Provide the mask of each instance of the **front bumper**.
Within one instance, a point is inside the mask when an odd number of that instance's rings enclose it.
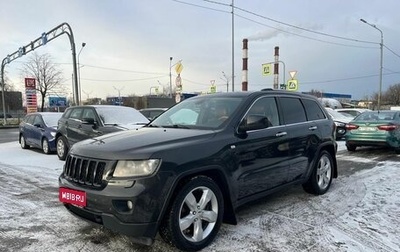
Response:
[[[86,192],[86,207],[80,207],[67,203],[63,203],[67,210],[74,215],[83,219],[88,222],[101,225],[110,230],[126,235],[144,240],[145,241],[140,243],[151,244],[157,233],[160,219],[167,199],[168,190],[165,190],[167,184],[168,176],[160,174],[149,178],[131,181],[126,183],[112,184],[110,183],[102,189],[89,189],[68,180],[62,174],[59,178],[59,186],[65,188]]]

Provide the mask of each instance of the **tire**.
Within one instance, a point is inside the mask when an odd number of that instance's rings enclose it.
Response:
[[[318,159],[308,180],[303,186],[304,190],[309,193],[317,195],[321,195],[327,192],[331,184],[333,176],[333,160],[331,156],[328,152],[324,150],[319,154]]]
[[[346,147],[348,151],[353,152],[356,150],[356,146],[355,145],[347,144],[346,143]]]
[[[57,138],[56,143],[56,147],[57,155],[60,160],[65,160],[68,152],[68,147],[66,138],[62,136],[61,136]]]
[[[221,190],[218,186],[211,178],[203,176],[197,176],[188,181],[187,183],[177,189],[178,190],[172,198],[173,200],[170,205],[161,224],[159,232],[161,237],[168,243],[176,247],[181,250],[188,251],[195,251],[203,249],[213,241],[218,232],[222,222],[224,207],[224,201]],[[203,199],[207,199],[205,203],[201,203]]]
[[[51,152],[49,146],[49,144],[47,138],[43,138],[42,141],[42,149],[45,154],[50,154]]]
[[[19,142],[20,140],[20,144],[22,149],[27,149],[31,147],[26,143],[26,139],[25,138],[21,133],[20,137]]]

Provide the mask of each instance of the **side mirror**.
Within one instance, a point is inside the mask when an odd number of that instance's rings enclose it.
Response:
[[[83,118],[82,121],[83,124],[86,124],[95,125],[95,120],[92,118]]]
[[[260,115],[248,115],[240,124],[238,129],[239,131],[239,133],[244,133],[250,130],[254,130],[267,128],[267,127],[271,126],[271,124],[267,117]]]

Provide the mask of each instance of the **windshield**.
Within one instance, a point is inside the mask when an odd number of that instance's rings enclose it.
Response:
[[[198,96],[187,99],[176,105],[165,112],[155,119],[149,126],[152,127],[166,127],[185,128],[208,129],[216,129],[224,126],[230,120],[232,116],[239,107],[239,105],[242,101],[242,97],[230,97],[211,95],[206,95],[204,96]]]
[[[145,116],[135,109],[128,107],[120,106],[116,106],[114,107],[96,107],[99,116],[105,125],[106,124],[118,125],[137,124],[147,124],[149,121]]]
[[[58,123],[58,120],[61,118],[62,114],[63,113],[55,113],[53,114],[42,114],[42,117],[45,123],[48,127],[56,127]]]

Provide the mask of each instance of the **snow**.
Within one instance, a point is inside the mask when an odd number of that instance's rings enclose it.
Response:
[[[309,195],[297,186],[245,206],[238,210],[238,226],[223,224],[215,241],[203,251],[361,251],[400,251],[400,242],[398,238],[400,231],[400,187],[398,181],[400,177],[400,163],[398,158],[383,161],[378,158],[364,157],[349,155],[345,149],[344,141],[338,141],[338,160],[357,162],[353,166],[374,163],[371,168],[361,169],[350,175],[339,174],[339,178],[334,180],[329,192],[321,196]],[[57,155],[45,155],[38,150],[22,150],[17,142],[0,144],[0,251],[156,251],[176,251],[157,237],[156,242],[150,247],[132,243],[127,237],[113,233],[100,227],[93,227],[70,214],[58,201],[58,184],[57,179],[62,170],[63,162],[58,160]]]

